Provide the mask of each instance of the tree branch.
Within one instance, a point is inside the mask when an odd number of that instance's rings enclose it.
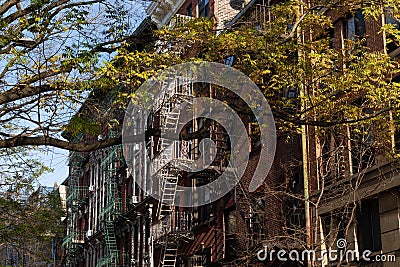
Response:
[[[1,16],[5,13],[13,6],[19,3],[21,1],[19,0],[9,0],[7,1],[3,4],[0,6],[0,16]]]
[[[284,44],[292,39],[296,36],[297,28],[298,28],[300,24],[311,11],[316,10],[320,10],[324,8],[326,8],[326,6],[322,5],[319,5],[312,7],[305,12],[296,22],[293,26],[293,27],[289,35],[283,37],[285,37],[286,38],[279,42],[278,41],[278,45]]]
[[[73,143],[56,138],[43,136],[34,137],[22,136],[18,136],[4,140],[0,140],[0,148],[10,148],[20,146],[51,146],[63,149],[72,150],[70,151],[86,152],[93,151],[99,149],[108,147],[114,145],[121,144],[122,138],[120,137],[114,138],[110,138],[103,141],[97,142],[92,144],[78,143]]]
[[[34,96],[40,93],[52,91],[56,91],[58,90],[56,87],[48,85],[35,86],[31,86],[27,84],[25,85],[20,85],[16,86],[9,90],[5,92],[0,94],[0,105],[2,105],[24,98]]]

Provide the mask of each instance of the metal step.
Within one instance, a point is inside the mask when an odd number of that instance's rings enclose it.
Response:
[[[166,267],[175,267],[176,263],[178,248],[177,242],[172,242],[174,243],[168,242],[168,238],[167,236],[166,244],[164,249],[164,253],[163,258],[161,264],[161,266]]]

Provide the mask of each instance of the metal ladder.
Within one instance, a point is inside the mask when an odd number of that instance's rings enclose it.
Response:
[[[169,235],[172,230],[171,220],[172,221],[171,217],[173,210],[173,206],[175,198],[177,185],[179,179],[179,175],[173,174],[168,170],[162,172],[163,182],[161,199],[159,203],[158,214],[158,218],[161,223],[161,226],[165,235],[165,240],[162,261],[160,261],[161,266],[175,266],[176,261],[177,257],[178,246],[178,242],[171,241],[171,236]]]
[[[176,166],[170,166],[175,163],[170,164],[172,159],[179,158],[181,153],[178,140],[164,138],[160,138],[158,150],[161,152],[154,160],[158,161],[156,169],[157,175],[161,175],[161,197],[158,209],[158,219],[161,223],[164,234],[164,245],[162,258],[160,262],[160,266],[170,267],[174,267],[177,261],[178,243],[170,233],[172,230],[171,222],[178,181],[180,176],[178,172],[176,172]],[[161,129],[165,134],[176,133],[179,125],[179,119],[181,115],[181,110],[173,111],[173,102],[186,102],[190,104],[192,103],[191,96],[193,86],[191,83],[188,88],[186,84],[180,87],[178,79],[177,81],[176,79],[173,88],[169,88],[164,92],[160,111],[162,118],[161,123],[162,121]],[[179,153],[175,153],[177,149]]]
[[[109,258],[109,262],[106,264],[109,266],[118,266],[119,264],[119,256],[118,258],[119,252],[117,246],[116,236],[115,234],[114,223],[111,221],[107,221],[104,228],[106,245],[108,252]]]
[[[161,262],[160,261],[161,266],[159,267],[175,267],[175,266],[177,259],[178,246],[178,242],[169,242],[169,238],[167,236],[166,243],[166,244],[164,248],[163,258]]]
[[[174,146],[177,145],[175,140],[164,138],[160,138],[158,150],[160,151],[160,154],[156,160],[158,161],[156,172],[162,169],[166,165],[170,162],[174,155]],[[163,124],[162,129],[167,133],[173,133],[177,131],[179,121],[180,111],[172,113],[166,110],[167,108],[163,107],[161,112],[165,117],[163,120]]]
[[[121,166],[117,166],[117,162],[122,163],[121,155],[121,144],[110,149],[110,153],[105,159],[102,164],[105,168],[106,177],[106,184],[108,192],[110,197],[108,205],[104,208],[100,215],[104,221],[104,237],[106,245],[107,250],[107,254],[101,259],[97,265],[97,267],[104,266],[116,267],[119,266],[119,254],[115,232],[114,223],[115,218],[120,215],[121,211],[121,202],[120,198],[118,194],[118,186],[116,180],[117,168]]]
[[[172,211],[171,207],[174,203],[179,175],[169,173],[168,171],[167,173],[163,174],[163,179],[162,183],[163,183],[160,205],[159,210],[159,219],[170,214]]]

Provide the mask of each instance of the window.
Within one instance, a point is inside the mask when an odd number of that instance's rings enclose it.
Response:
[[[232,234],[236,232],[236,221],[235,210],[231,210],[227,212],[226,211],[225,218],[225,224],[226,232]]]
[[[225,60],[225,65],[231,67],[233,66],[235,58],[235,56],[231,55],[232,56],[228,56]]]
[[[211,204],[205,204],[194,209],[195,214],[194,215],[195,223],[196,225],[201,224],[207,221],[211,218],[211,212],[212,208]],[[209,203],[210,201],[210,191],[206,189],[205,191],[204,189],[204,194],[199,193],[201,192],[194,193],[192,197],[194,201],[198,200],[201,203]],[[200,177],[198,178],[200,179],[196,179],[195,183],[195,187],[199,187],[204,185],[208,182]]]
[[[297,90],[295,88],[291,87],[287,89],[285,95],[286,98],[291,99],[296,98],[297,96]]]
[[[151,129],[157,126],[154,125],[155,120],[154,122],[154,113],[152,112],[150,112],[147,118],[147,129]],[[142,129],[141,124],[142,123],[140,119],[139,119],[135,121],[136,127],[134,128],[136,128],[135,131],[137,131],[136,129]],[[134,134],[137,134],[142,133],[140,132],[136,133]]]
[[[356,39],[362,37],[365,35],[366,31],[365,25],[365,21],[361,10],[358,10],[354,15],[346,20],[344,24],[344,35],[346,39],[353,40],[353,41],[358,40]]]
[[[285,90],[286,91],[282,94],[283,98],[284,107],[283,109],[289,114],[293,114],[297,112],[300,103],[298,99],[298,90],[294,87],[290,87]]]
[[[191,3],[190,3],[186,10],[187,12],[187,16],[188,16],[192,17],[193,15],[193,7]]]
[[[235,209],[229,209],[224,212],[225,235],[225,245],[226,249],[225,253],[227,258],[228,258],[235,255],[235,250],[237,245],[236,230],[236,218]]]
[[[394,112],[392,115],[393,116],[391,120],[392,120],[393,125],[394,129],[394,137],[393,135],[394,141],[393,139],[394,145],[395,153],[400,153],[400,114]],[[398,82],[400,81],[400,77],[395,78],[397,79],[393,79],[393,82]]]
[[[395,29],[400,30],[400,22],[394,18],[393,13],[393,9],[388,8],[385,12],[385,23],[393,25]],[[389,54],[393,52],[399,48],[399,47],[396,43],[392,41],[393,37],[393,35],[389,34],[387,34],[387,43],[386,45],[387,51]]]
[[[356,216],[357,220],[357,234],[359,245],[361,251],[369,250],[374,251],[378,251],[382,249],[381,234],[380,224],[379,207],[378,199],[371,199],[360,202],[362,203],[358,208]]]
[[[399,118],[395,118],[395,122],[394,120],[395,125],[394,140],[394,146],[396,153],[399,153],[400,151],[400,125]]]
[[[199,17],[208,17],[209,15],[209,0],[200,0],[198,5],[199,13]]]
[[[133,259],[136,260],[138,259],[139,253],[139,233],[140,233],[139,229],[139,225],[135,224],[133,227],[133,241],[132,239],[134,245],[133,246]]]
[[[303,227],[305,225],[304,212],[304,207],[302,201],[296,197],[288,197],[286,202],[287,212],[286,219],[287,217],[287,224],[289,228],[288,230],[291,231],[299,227]],[[294,196],[298,196],[302,194],[303,185],[300,174],[296,172],[291,180],[288,181],[288,187],[286,190]]]
[[[333,130],[328,130],[324,133],[324,137],[320,139],[322,150],[322,155],[318,159],[318,165],[319,175],[324,182],[324,185],[327,186],[336,182],[337,182],[347,176],[348,170],[348,160],[345,155],[348,155],[347,139],[341,138],[337,131]]]
[[[385,16],[386,24],[390,24],[394,26],[397,30],[398,29],[400,28],[400,22],[395,19],[390,12],[386,12]]]
[[[266,232],[266,228],[264,224],[265,220],[263,214],[257,211],[251,211],[247,218],[246,219],[247,230],[250,235],[251,233],[250,240],[251,242],[262,239],[265,237]]]
[[[352,213],[347,210],[337,210],[333,211],[329,214],[322,215],[321,218],[324,241],[330,246],[336,247],[337,243],[335,242],[339,239],[346,239],[346,234],[347,234],[346,230]]]

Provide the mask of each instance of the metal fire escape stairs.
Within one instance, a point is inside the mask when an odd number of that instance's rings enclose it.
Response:
[[[179,140],[174,140],[167,138],[160,138],[158,150],[161,152],[153,160],[159,163],[154,164],[158,167],[155,175],[159,175],[161,179],[161,197],[158,208],[158,220],[161,224],[163,236],[160,242],[163,246],[163,254],[160,262],[160,266],[167,267],[173,267],[176,265],[178,249],[178,241],[173,233],[172,224],[172,217],[174,210],[174,204],[178,182],[180,177],[180,171],[178,167],[185,163],[180,160],[183,156],[179,146]],[[192,105],[193,83],[176,79],[172,89],[167,83],[167,89],[163,94],[163,99],[160,109],[160,113],[162,120],[161,128],[163,133],[176,133],[178,129],[181,110],[172,111],[174,106],[179,103],[185,102]]]
[[[110,148],[107,156],[102,160],[101,166],[105,175],[106,188],[108,197],[107,205],[101,210],[100,217],[104,223],[103,232],[107,253],[98,263],[97,267],[103,266],[112,267],[116,267],[120,266],[120,258],[115,231],[115,221],[121,213],[122,204],[118,189],[117,176],[118,175],[117,170],[123,166],[122,145],[117,145]]]
[[[221,172],[225,164],[225,159],[230,155],[229,146],[229,137],[225,130],[220,129],[223,128],[214,124],[213,128],[217,130],[215,130],[211,132],[211,137],[215,142],[215,147],[216,151],[214,160],[212,164],[217,167]],[[232,124],[232,120],[228,120],[227,125],[230,128]]]
[[[67,234],[63,241],[62,245],[65,249],[66,253],[66,265],[73,264],[74,255],[77,251],[82,248],[84,234],[78,227],[77,220],[77,215],[82,204],[84,203],[88,188],[87,186],[82,186],[78,183],[83,173],[82,168],[83,163],[87,158],[87,154],[82,152],[70,152],[69,157],[69,167],[70,171],[68,185],[68,194],[66,200],[68,210],[67,223]],[[83,135],[79,135],[74,138],[74,142],[79,142],[83,137]]]

